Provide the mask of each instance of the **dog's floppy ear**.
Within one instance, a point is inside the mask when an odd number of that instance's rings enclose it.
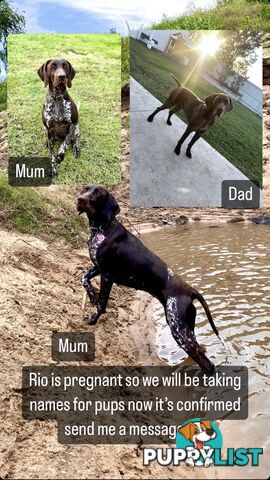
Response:
[[[186,440],[191,440],[191,434],[190,423],[188,423],[188,424],[178,428],[178,432],[184,436]]]
[[[72,86],[72,81],[74,78],[76,73],[74,69],[69,61],[67,61],[67,63],[69,67],[69,72],[67,80],[67,85],[70,89]]]
[[[99,216],[105,224],[109,224],[120,211],[120,208],[114,196],[108,192],[106,188],[102,186],[96,186],[93,190],[91,194],[91,203],[95,209],[96,212],[96,216]]]
[[[229,98],[229,104],[227,108],[227,112],[231,111],[233,108],[233,102],[231,97],[227,97]]]
[[[40,78],[44,83],[44,87],[47,87],[49,82],[49,78],[47,70],[47,67],[51,59],[50,59],[41,65],[37,72]]]
[[[210,420],[201,420],[201,423],[207,430],[212,429],[211,422]]]
[[[105,224],[109,223],[113,222],[112,221],[115,217],[120,211],[120,207],[119,207],[118,203],[115,198],[112,194],[109,194],[108,199],[102,211],[102,216]]]
[[[213,94],[205,98],[204,102],[206,103],[207,108],[212,108],[214,105],[219,95],[220,94]]]

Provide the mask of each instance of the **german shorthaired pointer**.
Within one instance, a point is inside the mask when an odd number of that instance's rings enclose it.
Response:
[[[45,87],[49,86],[42,112],[42,120],[45,128],[47,139],[46,144],[50,151],[51,159],[51,175],[56,176],[56,166],[63,161],[64,157],[70,143],[75,156],[79,158],[80,152],[79,143],[80,131],[78,121],[78,111],[77,107],[67,92],[67,87],[71,88],[73,79],[75,76],[75,71],[70,63],[63,59],[48,59],[38,70],[38,75],[43,82]],[[55,140],[62,142],[59,148],[56,157],[54,151]]]
[[[214,365],[206,356],[203,349],[198,343],[194,334],[196,311],[193,300],[197,299],[203,306],[211,326],[216,335],[222,340],[215,326],[207,304],[203,296],[192,287],[186,283],[176,274],[156,255],[148,249],[115,218],[120,209],[116,199],[102,186],[86,186],[77,200],[77,209],[79,214],[86,213],[89,219],[90,233],[88,244],[91,259],[94,265],[83,275],[82,282],[91,303],[97,305],[97,312],[92,315],[87,322],[91,325],[95,325],[101,314],[105,312],[110,293],[113,283],[145,291],[149,293],[160,301],[164,308],[168,324],[172,334],[178,345],[186,351],[190,357],[198,363],[203,370],[214,371]],[[101,275],[100,291],[98,296],[91,283],[91,278]]]
[[[178,111],[183,110],[189,123],[184,133],[178,142],[174,151],[178,156],[180,153],[182,144],[193,131],[195,133],[187,147],[186,154],[189,158],[192,158],[191,149],[195,142],[214,125],[215,120],[220,117],[225,113],[231,111],[233,107],[232,99],[227,95],[220,93],[211,95],[202,100],[190,90],[182,86],[176,77],[171,74],[178,86],[171,91],[167,100],[150,115],[147,120],[151,123],[157,113],[165,109],[170,109],[167,120],[167,125],[172,125],[171,120],[171,116]]]

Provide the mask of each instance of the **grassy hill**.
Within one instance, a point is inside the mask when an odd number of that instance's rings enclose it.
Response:
[[[270,5],[268,0],[224,0],[219,2],[217,7],[208,11],[198,10],[191,14],[177,17],[172,19],[166,17],[160,22],[151,24],[151,28],[156,29],[210,29],[244,29],[261,30],[266,32],[270,30]]]
[[[20,232],[33,235],[51,241],[61,238],[65,240],[75,247],[81,246],[85,240],[85,218],[78,216],[74,202],[67,201],[67,199],[62,200],[47,193],[46,188],[42,189],[43,191],[34,188],[14,187],[9,185],[6,175],[0,172],[0,201],[1,205],[0,216],[0,225],[4,228],[10,230],[16,230]]]

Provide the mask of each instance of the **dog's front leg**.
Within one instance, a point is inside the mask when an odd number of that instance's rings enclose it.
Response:
[[[73,139],[74,137],[75,130],[77,125],[71,124],[68,132],[66,136],[64,141],[62,143],[59,148],[57,156],[57,163],[59,164],[63,161],[67,150],[69,145]]]
[[[183,143],[189,135],[190,135],[191,131],[188,125],[184,133],[178,142],[175,148],[174,152],[178,155],[180,154],[181,148],[181,147]]]
[[[201,136],[202,134],[198,132],[196,132],[194,136],[192,138],[189,144],[188,145],[186,152],[186,155],[190,158],[192,158],[191,149],[191,148],[194,144]]]
[[[90,325],[94,325],[98,322],[97,321],[101,314],[105,313],[109,297],[113,283],[112,279],[109,277],[105,276],[101,276],[100,292],[99,295],[97,305],[97,312],[90,317],[88,321],[89,326]]]
[[[94,266],[84,273],[82,277],[82,284],[86,291],[88,295],[91,304],[96,305],[98,300],[98,295],[96,291],[92,285],[90,280],[100,274],[99,268],[95,266]]]

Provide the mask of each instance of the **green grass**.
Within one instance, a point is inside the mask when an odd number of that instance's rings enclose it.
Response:
[[[262,184],[262,119],[239,103],[235,101],[233,110],[216,121],[215,125],[204,135],[204,139],[248,177],[252,180]],[[145,45],[137,40],[131,38],[131,75],[152,94],[162,102],[167,98],[170,91],[176,84],[170,75],[171,71],[182,83],[187,77],[187,71],[181,64],[181,67],[158,51],[147,49]],[[199,97],[204,98],[209,95],[218,91],[218,89],[197,75],[194,74],[186,86],[195,92]],[[185,115],[179,112],[178,116],[186,122]]]
[[[75,103],[80,102],[81,157],[76,160],[70,148],[62,164],[58,168],[58,175],[55,182],[59,184],[95,183],[114,184],[120,182],[120,134],[121,130],[120,119],[121,57],[121,38],[117,35],[27,35],[9,35],[8,50],[8,110],[9,114],[8,131],[9,155],[42,156],[49,156],[48,150],[44,146],[45,137],[41,120],[41,109],[47,92],[37,74],[37,70],[47,59],[55,57],[62,57],[71,62],[77,72],[70,93]]]
[[[257,1],[247,0],[225,0],[224,2],[220,2],[216,8],[207,11],[197,10],[194,13],[172,19],[166,18],[160,22],[152,24],[151,29],[190,29],[194,30],[203,29],[207,30],[216,29],[216,30],[223,29],[247,29],[260,30],[268,32],[270,29],[270,8],[268,0]]]
[[[128,37],[123,37],[121,40],[121,53],[122,51],[121,58],[121,80],[122,86],[123,86],[129,82],[130,72],[130,38]]]
[[[46,196],[46,187],[44,190],[44,194],[34,188],[20,187],[18,188],[9,186],[6,175],[0,173],[0,202],[2,206],[0,212],[0,223],[1,227],[40,237],[50,241],[63,238],[74,246],[80,246],[85,240],[85,224],[83,218],[78,216],[75,206],[71,206],[66,202]]]
[[[1,82],[0,83],[0,112],[6,110],[7,106],[7,82],[5,81]]]

